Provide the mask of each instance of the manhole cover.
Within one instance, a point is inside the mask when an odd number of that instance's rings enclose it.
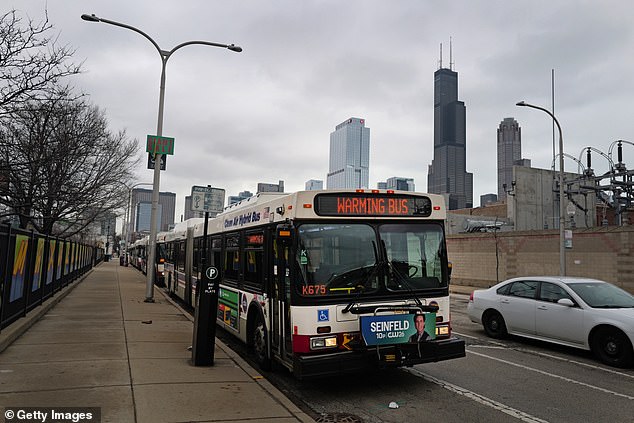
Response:
[[[326,413],[317,418],[315,422],[322,423],[363,423],[363,419],[357,416],[351,414],[339,413],[332,414]]]

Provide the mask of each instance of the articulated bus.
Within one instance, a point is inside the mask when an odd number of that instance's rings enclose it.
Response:
[[[217,324],[246,343],[263,369],[268,369],[273,361],[279,362],[300,378],[358,371],[373,366],[397,367],[465,357],[465,344],[451,334],[449,287],[450,269],[447,256],[444,225],[446,213],[443,196],[388,190],[300,191],[292,194],[262,193],[226,208],[224,212],[208,221],[207,264],[216,269],[220,282]],[[183,224],[159,239],[165,252],[165,281],[168,291],[193,307],[196,303],[198,282],[201,276],[204,219]]]

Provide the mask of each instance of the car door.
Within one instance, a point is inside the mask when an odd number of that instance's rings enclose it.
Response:
[[[520,333],[533,335],[535,332],[535,311],[536,295],[539,282],[531,280],[520,280],[512,283],[510,288],[505,295],[500,298],[500,308],[508,331],[512,333]]]
[[[572,307],[567,305],[558,304],[557,301],[563,298],[567,298],[574,301],[564,288],[554,283],[546,282],[542,282],[536,303],[536,334],[556,341],[563,341],[578,344],[583,344],[585,339],[585,334],[583,320],[583,309],[577,306]]]

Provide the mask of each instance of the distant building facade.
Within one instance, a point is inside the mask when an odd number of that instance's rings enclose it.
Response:
[[[473,204],[473,174],[466,171],[466,111],[464,102],[458,100],[458,73],[450,69],[442,68],[442,61],[441,66],[434,74],[434,156],[431,164],[428,168],[428,193],[445,194],[448,209],[472,208]]]
[[[351,118],[337,125],[335,131],[330,134],[330,144],[329,171],[327,175],[327,189],[356,189],[369,187],[369,156],[370,128],[365,127],[365,120],[358,118]]]
[[[513,185],[513,166],[516,165],[521,158],[521,129],[517,121],[514,118],[510,117],[504,119],[500,124],[497,130],[497,194],[499,201],[506,201],[507,194]]]
[[[278,192],[283,193],[284,191],[284,181],[280,180],[278,184],[262,183],[258,183],[257,186],[257,192],[255,193],[268,192]]]
[[[305,190],[323,190],[323,180],[318,180],[310,179],[312,180],[308,180],[305,184]]]
[[[252,197],[253,195],[254,194],[249,191],[242,191],[244,192],[240,192],[237,196],[229,196],[228,199],[228,205],[234,204],[239,202],[245,199]]]
[[[150,228],[152,197],[152,190],[148,189],[136,188],[132,190],[131,203],[130,226],[136,234],[135,240],[141,237],[141,233],[150,233]],[[175,212],[176,194],[169,192],[160,192],[159,197],[157,221],[157,231],[167,231],[174,222]]]
[[[490,193],[489,194],[485,194],[480,196],[480,206],[483,207],[493,204],[498,202],[498,197],[496,194]]]
[[[387,179],[386,184],[386,189],[406,191],[410,191],[415,192],[415,186],[413,178],[396,177],[392,177]]]

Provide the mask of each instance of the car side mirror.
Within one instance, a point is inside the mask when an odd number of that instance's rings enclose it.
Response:
[[[561,305],[565,305],[570,307],[574,307],[574,302],[568,298],[563,298],[557,301],[557,303]]]

